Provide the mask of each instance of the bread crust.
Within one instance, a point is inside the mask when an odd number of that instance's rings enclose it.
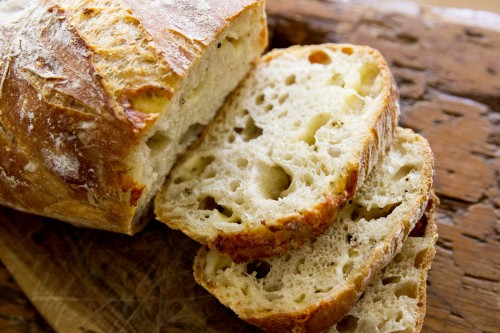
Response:
[[[121,0],[118,4],[130,14],[126,19],[136,20],[142,32],[154,47],[151,67],[164,65],[169,73],[162,84],[151,83],[147,77],[128,77],[120,87],[112,86],[110,76],[96,67],[95,59],[100,51],[90,44],[86,35],[77,29],[73,21],[74,15],[89,15],[98,10],[93,1],[82,1],[81,12],[75,13],[69,2],[50,0],[33,3],[19,21],[13,23],[3,19],[0,11],[1,49],[0,78],[0,204],[13,208],[66,221],[76,225],[132,234],[143,226],[136,212],[139,201],[147,190],[135,174],[134,167],[127,160],[141,142],[145,141],[159,114],[150,114],[134,109],[128,99],[137,95],[158,94],[170,98],[180,89],[183,81],[224,29],[244,12],[263,6],[262,0],[220,1],[211,0],[204,2],[212,8],[210,12],[199,6],[189,6],[190,1],[169,5],[164,2],[131,1]],[[135,40],[122,42],[133,51]],[[118,60],[127,62],[127,52]],[[265,45],[265,33],[261,39]],[[193,20],[196,16],[204,19]]]
[[[422,259],[419,280],[418,300],[417,307],[418,305],[417,318],[413,332],[414,333],[419,333],[423,327],[426,311],[426,302],[427,296],[426,289],[427,274],[431,267],[431,263],[436,253],[435,247],[429,247]],[[437,227],[434,220],[434,214],[439,204],[439,200],[433,189],[425,212],[423,218],[425,218],[426,224],[423,237],[427,237],[432,238],[432,243],[435,244],[438,239]]]
[[[179,221],[168,218],[168,212],[163,212],[161,202],[163,196],[157,196],[155,206],[155,213],[160,220],[167,223],[170,227],[181,230],[190,237],[211,248],[229,255],[236,262],[246,261],[283,254],[292,248],[298,248],[308,239],[322,234],[335,218],[338,213],[354,195],[356,191],[362,184],[373,167],[378,161],[392,140],[396,129],[399,116],[399,95],[396,83],[382,55],[377,51],[369,47],[346,44],[325,44],[317,46],[293,46],[287,49],[280,49],[272,51],[264,56],[261,61],[268,62],[293,52],[312,52],[326,48],[336,51],[351,50],[355,48],[357,52],[370,54],[377,59],[378,64],[383,71],[383,85],[389,87],[377,112],[371,121],[370,135],[364,139],[362,152],[352,157],[343,169],[344,176],[341,182],[333,185],[323,196],[323,200],[310,209],[305,209],[299,212],[273,220],[265,221],[260,221],[262,227],[236,232],[226,232],[219,230],[216,235],[196,233],[185,227],[185,221]],[[196,150],[215,124],[211,124],[207,127],[197,143],[191,147],[190,152]],[[225,107],[215,121],[225,117]]]

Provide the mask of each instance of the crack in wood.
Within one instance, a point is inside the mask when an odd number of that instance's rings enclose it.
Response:
[[[476,280],[489,282],[493,283],[497,283],[500,282],[500,280],[498,279],[494,279],[481,276],[474,275],[469,273],[464,273],[464,277],[470,278]]]

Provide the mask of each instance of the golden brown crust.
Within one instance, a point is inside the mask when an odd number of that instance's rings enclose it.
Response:
[[[385,96],[378,112],[374,117],[370,134],[363,143],[363,149],[358,156],[354,156],[344,168],[344,178],[343,183],[334,185],[330,192],[324,194],[324,200],[311,209],[270,221],[260,221],[263,228],[248,230],[237,233],[225,233],[220,231],[215,237],[197,234],[183,228],[181,223],[177,223],[173,220],[168,221],[169,226],[180,229],[192,238],[203,244],[207,245],[211,248],[229,255],[236,262],[246,261],[283,254],[292,248],[298,248],[308,239],[320,235],[334,220],[337,214],[354,195],[357,189],[361,186],[373,167],[378,161],[392,140],[396,129],[399,116],[399,106],[397,105],[399,98],[397,87],[385,61],[378,51],[365,47],[346,44],[327,44],[318,46],[309,46],[309,48],[329,48],[335,51],[356,48],[356,52],[363,52],[368,53],[376,57],[384,75],[383,80],[384,86],[390,87]],[[302,50],[304,46],[297,46],[286,49],[272,51],[262,58],[262,62],[268,62],[295,50]],[[161,205],[156,204],[157,216],[162,217]],[[212,131],[210,124],[204,133]],[[203,141],[204,135],[198,140],[198,145]],[[221,113],[218,118],[225,117]],[[196,144],[191,150],[196,149]]]
[[[174,5],[167,11],[158,11],[166,2],[121,1],[120,5],[130,10],[143,25],[149,39],[158,46],[156,61],[169,63],[173,78],[169,78],[162,87],[136,76],[122,86],[122,94],[117,95],[95,64],[96,51],[73,24],[70,4],[65,1],[39,1],[18,23],[2,23],[0,12],[1,50],[0,75],[0,204],[21,210],[62,220],[78,225],[131,234],[141,228],[136,211],[138,202],[146,189],[134,175],[126,160],[158,118],[158,114],[147,114],[132,108],[130,103],[124,96],[153,93],[170,97],[207,48],[236,16],[254,6],[262,6],[262,1],[250,0],[218,2],[208,1],[212,11],[195,10]],[[86,5],[82,10],[83,15],[91,15],[98,10],[92,6],[94,1],[85,1]],[[163,34],[162,29],[175,30],[175,34]],[[176,52],[190,44],[190,52]],[[176,42],[178,49],[168,47],[170,42]],[[190,21],[188,25],[179,25],[179,20]],[[191,20],[193,15],[200,17],[200,22]],[[167,15],[169,20],[161,22]]]
[[[416,323],[413,333],[417,333],[421,331],[426,313],[426,300],[427,296],[426,289],[427,274],[431,266],[431,263],[436,253],[436,248],[433,246],[429,247],[421,259],[421,266],[419,280],[418,303],[417,302],[418,309]],[[432,244],[435,244],[438,238],[437,228],[434,219],[434,214],[436,209],[439,204],[439,200],[434,191],[432,190],[430,199],[425,212],[424,217],[426,221],[426,227],[422,236],[432,238]]]

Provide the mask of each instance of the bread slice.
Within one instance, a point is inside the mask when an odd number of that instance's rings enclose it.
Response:
[[[373,279],[401,248],[409,233],[423,214],[430,197],[433,179],[433,156],[427,141],[410,130],[398,129],[389,150],[347,207],[342,210],[324,234],[307,242],[300,248],[278,257],[244,263],[235,263],[227,256],[216,251],[204,248],[199,251],[194,263],[194,273],[196,281],[235,312],[244,320],[265,330],[273,332],[321,332],[345,316]]]
[[[421,331],[426,310],[426,286],[427,274],[436,251],[434,245],[438,238],[436,226],[434,222],[434,210],[438,202],[437,197],[432,196],[426,212],[415,228],[411,232],[402,249],[372,282],[368,286],[365,292],[356,304],[342,320],[324,332],[329,333],[363,333],[368,332],[389,333],[394,332],[417,333]]]
[[[231,256],[234,260],[239,261],[285,253],[290,247],[298,247],[307,239],[320,235],[334,218],[340,207],[350,200],[393,137],[399,113],[397,91],[387,64],[378,51],[362,46],[326,44],[277,50],[268,53],[229,99],[215,120],[202,135],[202,139],[174,168],[167,183],[156,198],[155,209],[158,219],[198,241]]]
[[[154,196],[174,163],[221,107],[227,95],[238,85],[267,46],[267,31],[264,0],[147,1],[143,0],[75,0],[25,1],[5,0],[0,3],[0,181],[0,204],[17,209],[66,221],[78,225],[132,234],[141,228],[141,218],[150,208]]]

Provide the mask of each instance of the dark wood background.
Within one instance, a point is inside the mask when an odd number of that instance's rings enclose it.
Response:
[[[386,58],[399,84],[402,106],[401,125],[415,129],[429,139],[436,157],[436,190],[442,202],[436,215],[440,237],[428,284],[427,314],[423,332],[500,332],[500,225],[499,220],[500,194],[499,184],[500,174],[499,150],[500,136],[500,15],[424,7],[409,3],[391,6],[339,1],[301,0],[267,0],[272,47],[329,42],[345,42],[370,45],[380,50]],[[145,231],[132,238],[98,231],[77,229],[65,224],[0,209],[0,257],[6,266],[0,265],[0,332],[52,332],[51,326],[62,332],[150,332],[217,331],[254,332],[193,282],[190,266],[197,244],[157,223],[150,224]]]

